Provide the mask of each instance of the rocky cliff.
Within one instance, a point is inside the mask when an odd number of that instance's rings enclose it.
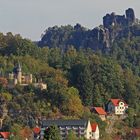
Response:
[[[122,38],[127,38],[129,39],[134,36],[140,36],[140,24],[139,20],[135,17],[135,13],[133,9],[131,8],[130,8],[126,10],[124,15],[117,15],[117,14],[113,12],[110,14],[106,14],[103,18],[103,25],[101,25],[91,30],[89,30],[83,27],[79,24],[75,25],[74,27],[70,26],[71,25],[58,27],[57,26],[50,28],[48,28],[42,38],[39,42],[38,45],[41,47],[47,46],[50,47],[62,47],[60,48],[65,49],[69,46],[75,46],[77,49],[82,48],[91,48],[94,50],[110,48],[111,47],[114,40]]]

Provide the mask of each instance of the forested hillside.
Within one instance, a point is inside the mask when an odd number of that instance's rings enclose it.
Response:
[[[139,128],[140,126],[140,42],[139,29],[133,30],[136,28],[140,28],[139,24],[131,25],[123,27],[121,25],[121,32],[128,27],[133,29],[128,36],[119,37],[119,35],[115,35],[114,39],[112,42],[109,37],[108,46],[106,41],[101,38],[99,40],[91,33],[95,34],[95,30],[88,30],[78,24],[74,27],[70,26],[71,25],[66,26],[49,28],[39,44],[40,47],[28,39],[24,39],[19,35],[13,35],[12,33],[0,34],[0,72],[1,76],[0,81],[0,96],[1,106],[0,104],[1,115],[4,119],[2,129],[3,131],[7,131],[27,126],[32,128],[37,125],[40,125],[42,118],[65,118],[63,119],[72,118],[90,118],[94,122],[98,122],[102,133],[102,138],[106,135],[105,128],[107,124],[101,121],[99,117],[95,114],[90,112],[90,108],[94,106],[101,106],[105,108],[110,98],[117,98],[124,99],[129,106],[127,113],[129,117],[122,121],[127,127],[132,128],[132,127]],[[13,89],[7,88],[8,80],[6,77],[13,69],[14,65],[19,62],[22,64],[22,71],[25,73],[33,73],[33,80],[38,79],[42,79],[43,82],[47,84],[47,89],[43,90],[37,89],[32,86],[32,84],[25,87],[18,85]],[[114,33],[115,29],[111,29],[110,34]],[[113,26],[109,27],[109,29],[116,28]]]

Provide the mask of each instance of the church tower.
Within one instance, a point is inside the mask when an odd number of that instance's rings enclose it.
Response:
[[[20,85],[22,82],[22,71],[20,63],[18,63],[17,70],[17,81]]]
[[[14,67],[13,71],[14,75],[14,84],[16,85],[17,84],[21,84],[22,82],[22,71],[20,63],[19,63]]]

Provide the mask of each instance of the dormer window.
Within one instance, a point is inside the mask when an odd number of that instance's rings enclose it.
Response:
[[[120,105],[124,105],[124,103],[122,102],[120,102]]]

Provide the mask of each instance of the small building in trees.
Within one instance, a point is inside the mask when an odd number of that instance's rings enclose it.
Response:
[[[35,127],[33,128],[34,140],[39,140],[40,139],[40,135],[41,129],[40,127]]]
[[[46,84],[42,82],[37,82],[39,83],[35,83],[32,85],[36,88],[40,88],[39,89],[43,90],[47,89],[47,84]]]
[[[0,140],[8,140],[10,136],[10,132],[0,132]]]
[[[63,140],[64,139],[65,139],[69,133],[69,132],[74,131],[77,137],[84,137],[89,140],[99,140],[94,138],[98,137],[96,136],[98,135],[99,137],[99,130],[98,125],[92,126],[89,120],[43,120],[42,123],[41,133],[41,137],[43,137],[44,133],[44,131],[50,127],[51,125],[55,125],[59,128],[60,134]],[[91,128],[93,127],[94,129]]]
[[[94,111],[97,115],[98,113],[98,116],[102,119],[100,120],[104,121],[106,120],[106,116],[107,114],[105,110],[101,107],[94,107],[92,110],[93,113]]]
[[[10,82],[11,80],[11,84],[15,85],[19,84],[20,85],[25,85],[32,84],[32,79],[33,81],[32,76],[32,74],[23,74],[22,72],[22,68],[19,62],[16,66],[15,64],[15,66],[12,73],[9,73],[9,77],[8,78]]]
[[[15,85],[19,84],[21,86],[27,86],[31,84],[32,85],[36,88],[38,88],[42,90],[48,89],[47,88],[47,84],[42,82],[42,80],[37,82],[35,82],[37,81],[33,82],[33,75],[31,74],[23,74],[22,68],[19,62],[13,69],[13,72],[11,73],[9,73],[7,80],[8,78],[8,87],[10,88],[14,88],[15,86]]]
[[[108,113],[112,113],[117,115],[121,115],[125,114],[125,112],[128,107],[128,106],[124,100],[118,99],[111,99],[108,104],[107,109]]]

